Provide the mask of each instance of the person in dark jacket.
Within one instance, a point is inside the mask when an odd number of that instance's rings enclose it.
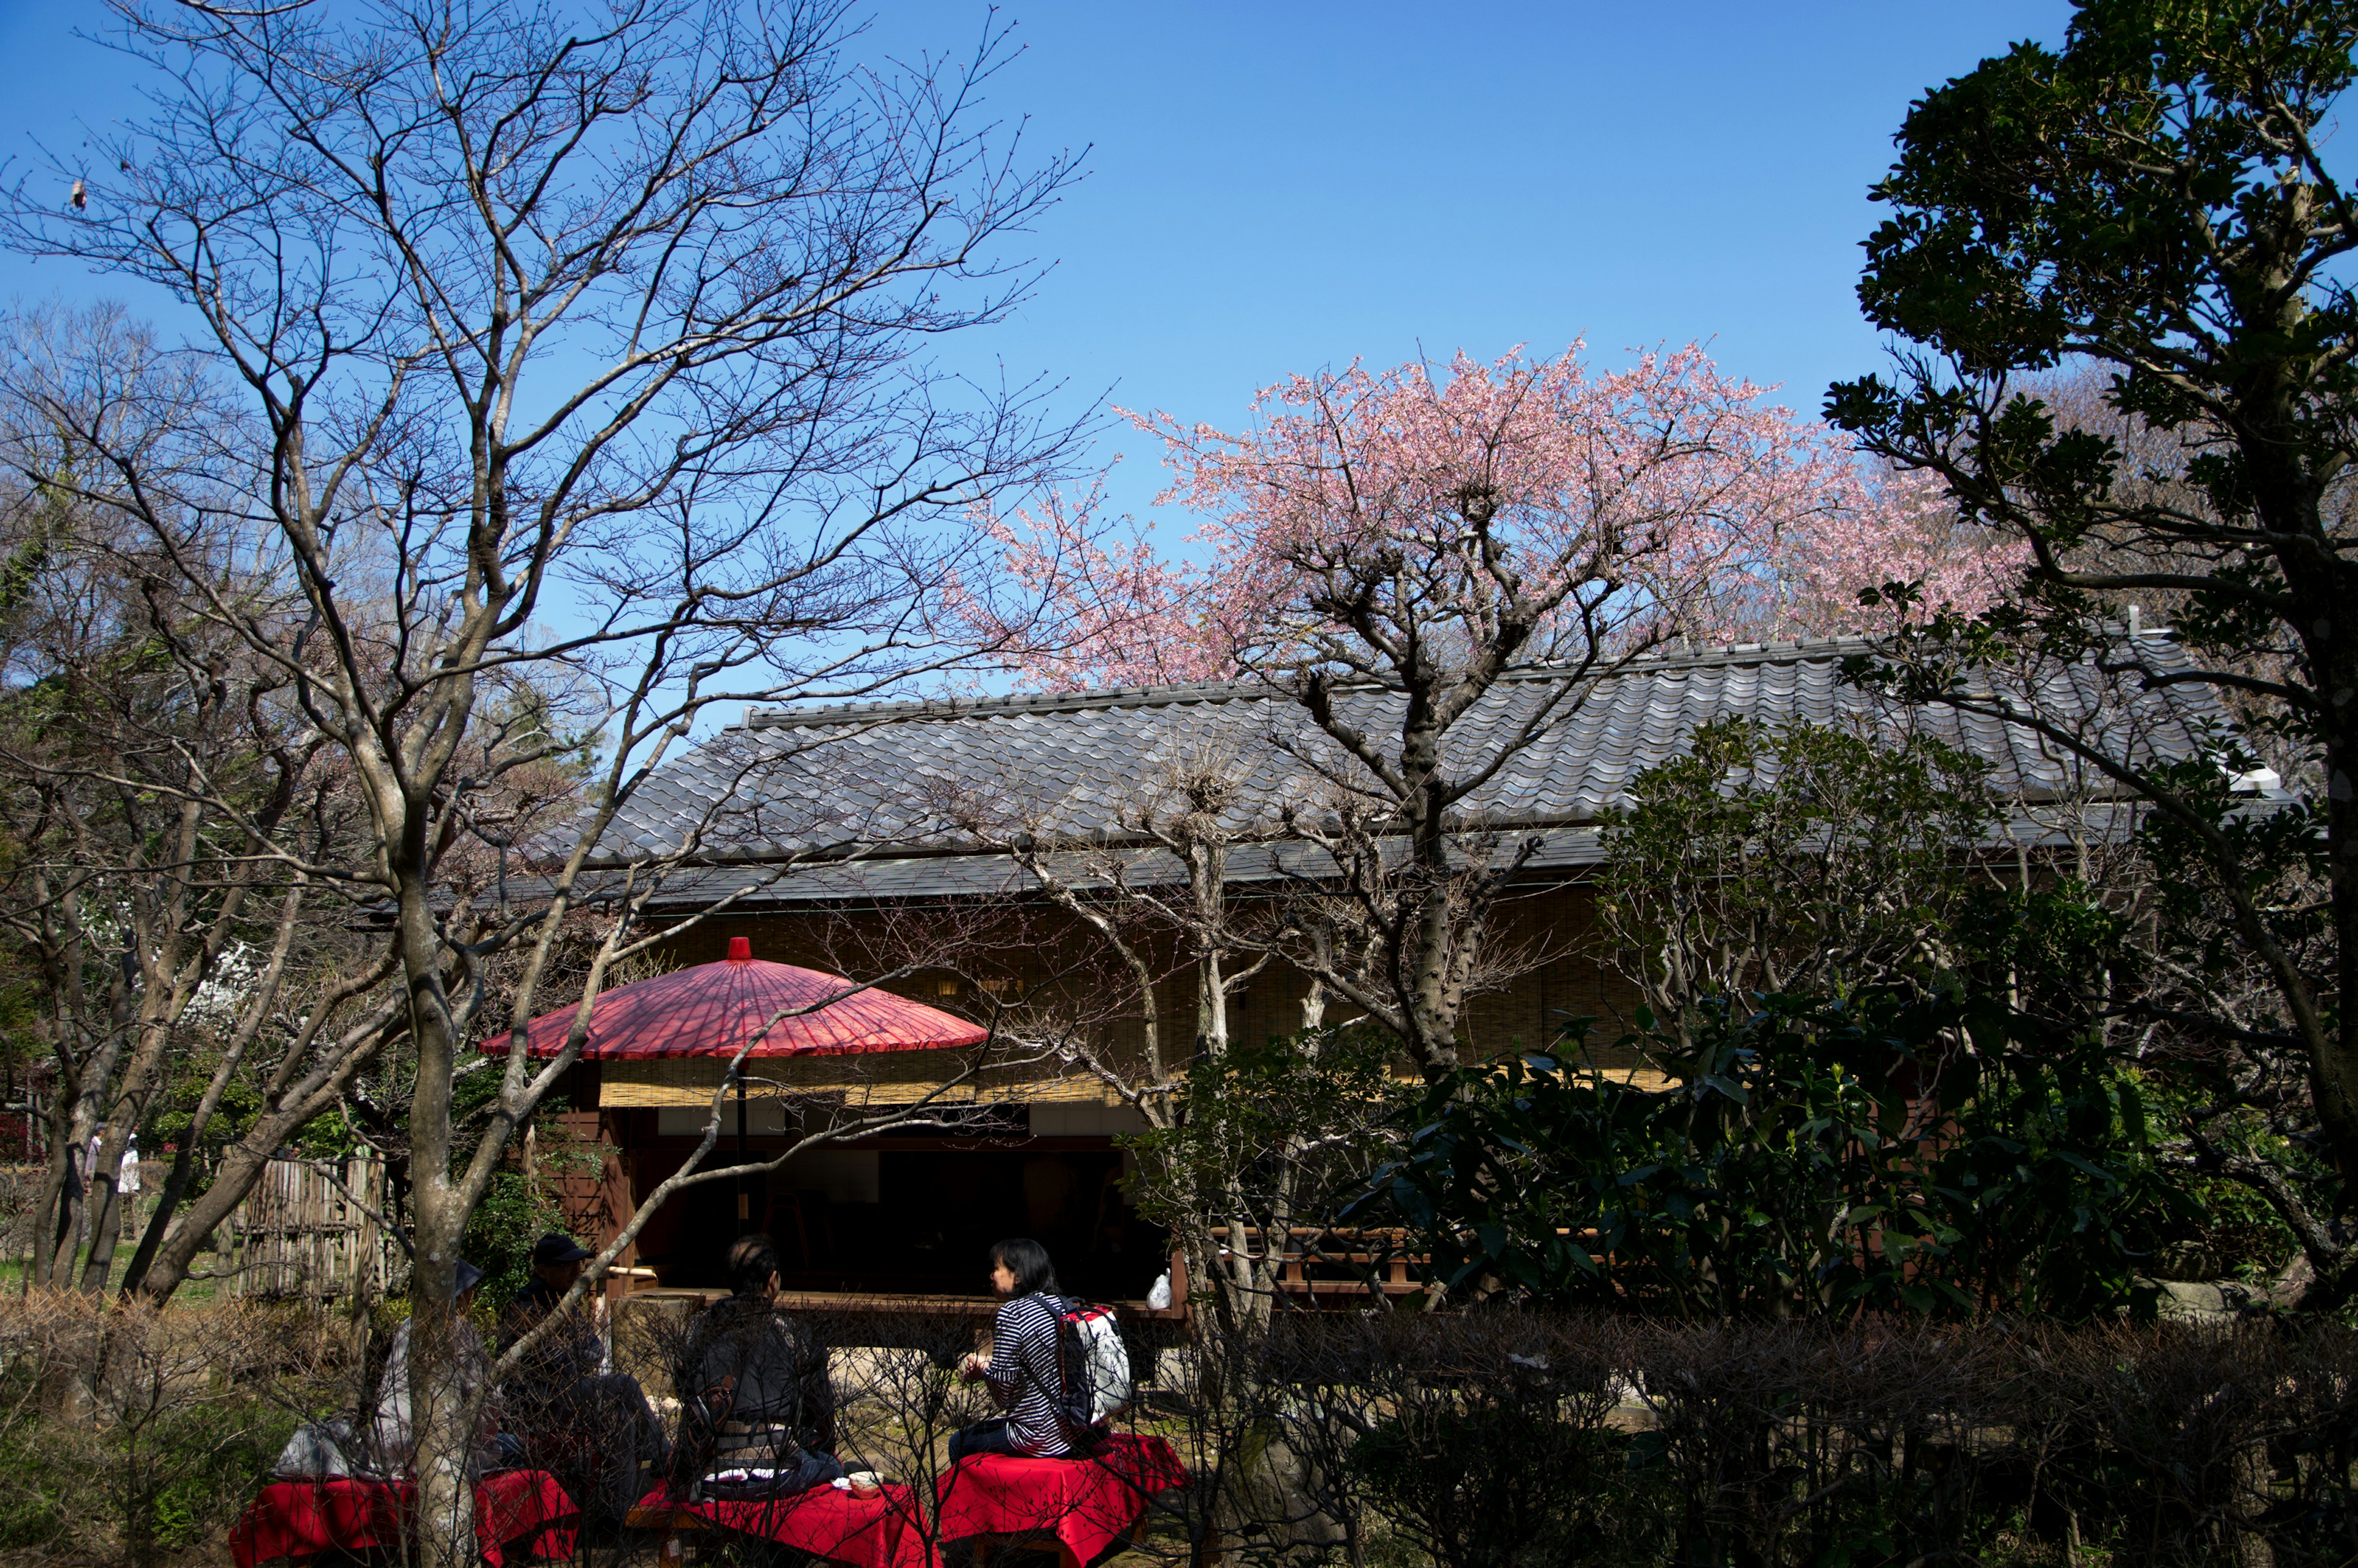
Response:
[[[775,1243],[764,1234],[740,1238],[727,1256],[732,1294],[705,1310],[690,1325],[674,1377],[682,1400],[682,1433],[676,1472],[684,1479],[702,1478],[708,1489],[727,1486],[779,1497],[825,1484],[846,1473],[836,1454],[836,1412],[826,1347],[810,1329],[777,1306],[781,1265]]]
[[[1038,1242],[1019,1238],[996,1243],[990,1250],[990,1282],[1001,1302],[994,1318],[990,1350],[966,1357],[959,1374],[968,1380],[982,1379],[1005,1416],[969,1425],[953,1435],[947,1451],[952,1464],[971,1454],[1001,1454],[1045,1458],[1077,1457],[1058,1407],[1065,1390],[1058,1329],[1065,1306],[1051,1258]]]
[[[502,1354],[559,1306],[592,1255],[562,1232],[551,1232],[539,1238],[531,1251],[532,1278],[504,1307],[500,1319],[499,1349]],[[516,1377],[546,1390],[563,1390],[582,1379],[599,1375],[604,1360],[603,1338],[588,1311],[570,1312],[530,1351]]]
[[[531,1347],[503,1385],[507,1420],[529,1462],[560,1475],[570,1489],[585,1482],[599,1512],[619,1519],[642,1494],[639,1470],[643,1461],[661,1472],[669,1458],[664,1430],[636,1379],[605,1371],[605,1339],[586,1303],[576,1303]],[[502,1313],[498,1346],[502,1356],[559,1308],[592,1255],[559,1231],[541,1237],[532,1252],[533,1278]]]

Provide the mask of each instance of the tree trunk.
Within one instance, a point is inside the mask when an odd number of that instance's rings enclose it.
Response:
[[[2346,1189],[2358,1186],[2358,704],[2342,702],[2322,730],[2331,917],[2336,939],[2335,1018],[2315,1035],[2309,1064],[2311,1095],[2335,1165]],[[2358,623],[2345,630],[2337,618],[2346,610],[2354,576],[2331,561],[2323,570],[2304,570],[2295,554],[2279,557],[2300,609],[2296,623],[2320,692],[2347,694],[2358,690]],[[2301,593],[2304,581],[2315,591]]]
[[[414,1217],[413,1314],[426,1314],[427,1335],[413,1329],[409,1362],[421,1563],[427,1568],[465,1568],[475,1560],[470,1476],[475,1403],[487,1390],[462,1388],[460,1332],[455,1318],[458,1248],[469,1214],[463,1184],[452,1182],[451,1096],[457,1044],[439,967],[440,933],[425,877],[412,871],[400,877],[397,938],[406,988],[408,1021],[418,1063],[410,1114]],[[422,846],[388,833],[386,837],[423,862]]]
[[[126,1270],[122,1288],[124,1297],[142,1294],[159,1249],[179,1211],[192,1175],[195,1129],[191,1128],[190,1137],[180,1145]]]
[[[413,1282],[413,1316],[407,1365],[416,1487],[418,1561],[428,1568],[468,1568],[475,1560],[471,1463],[481,1388],[471,1388],[463,1373],[464,1347],[449,1287],[454,1276],[455,1251],[447,1251],[430,1263],[422,1248]]]
[[[81,1222],[86,1213],[92,1162],[90,1145],[99,1124],[102,1098],[111,1084],[131,1024],[128,975],[115,987],[105,1033],[74,1074],[74,1089],[69,1106],[60,1093],[60,1109],[66,1112],[60,1130],[65,1159],[65,1178],[57,1192],[54,1238],[47,1268],[39,1272],[38,1284],[59,1285],[72,1281]],[[71,1020],[61,1022],[60,1030],[71,1033]]]
[[[75,1098],[59,1089],[48,1110],[49,1147],[43,1187],[33,1216],[26,1279],[27,1289],[50,1285],[60,1237],[71,1231],[78,1195],[74,1190],[79,1170],[78,1156],[70,1136],[70,1108]]]
[[[66,1285],[72,1281],[82,1221],[88,1213],[90,1146],[95,1129],[95,1094],[87,1090],[75,1096],[71,1118],[63,1130],[64,1178],[56,1194],[56,1211],[52,1249],[39,1282],[46,1285]],[[104,1065],[111,1067],[112,1058],[109,1053]]]
[[[106,1118],[105,1126],[89,1176],[93,1223],[90,1253],[80,1283],[84,1292],[100,1294],[105,1289],[121,1227],[119,1206],[122,1160],[161,1084],[173,1022],[185,1004],[184,981],[175,981],[170,994],[158,994],[162,988],[151,978],[149,993],[143,999],[137,1041]],[[178,944],[167,944],[163,954],[177,968]]]
[[[87,1205],[92,1219],[90,1248],[79,1285],[87,1293],[103,1293],[121,1230],[121,1169],[124,1156],[150,1098],[149,1092],[125,1093],[117,1099],[113,1116],[125,1119],[110,1119],[94,1156],[88,1177],[89,1197]],[[135,1060],[135,1071],[143,1064]]]

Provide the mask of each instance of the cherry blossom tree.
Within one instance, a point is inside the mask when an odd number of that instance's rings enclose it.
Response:
[[[1151,525],[1107,514],[1105,476],[1081,493],[1051,492],[1036,509],[982,520],[1021,579],[1047,594],[1061,611],[1023,664],[1027,683],[1049,690],[1183,684],[1283,668],[1314,644],[1360,564],[1395,545],[1422,564],[1395,589],[1478,638],[1497,581],[1481,556],[1492,550],[1525,604],[1546,602],[1509,659],[1562,658],[1555,639],[1617,646],[1669,633],[1715,643],[1879,631],[1894,607],[1862,604],[1864,593],[1909,584],[1920,608],[1976,614],[2017,580],[2028,556],[2019,544],[1963,523],[1935,483],[1861,463],[1825,429],[1766,402],[1763,389],[1723,377],[1698,346],[1647,356],[1618,375],[1592,375],[1575,346],[1553,362],[1530,362],[1518,351],[1486,367],[1460,354],[1437,386],[1426,366],[1288,379],[1260,393],[1253,428],[1237,437],[1156,414],[1130,417],[1164,440],[1176,481],[1157,499],[1193,506],[1204,518],[1175,555],[1157,550]]]
[[[1699,626],[1696,634],[1714,641],[1886,632],[1898,621],[1918,622],[1944,611],[1969,618],[1999,602],[2020,581],[2030,554],[2023,544],[1963,519],[1942,488],[1919,474],[1853,462],[1829,466],[1826,503],[1765,544],[1760,576],[1774,588],[1750,617]],[[1906,597],[1884,592],[1894,584],[1911,590]],[[1880,603],[1861,602],[1871,592]]]
[[[1174,685],[1229,678],[1237,673],[1236,656],[1208,618],[1215,573],[1188,559],[1168,560],[1157,552],[1148,526],[1105,515],[1106,476],[1076,497],[1058,488],[1044,492],[1035,508],[1019,510],[1006,519],[985,514],[977,518],[980,531],[1004,547],[1009,570],[1053,609],[1022,641],[978,600],[958,606],[981,640],[1022,650],[1014,662],[1021,679],[1033,687],[1054,691]]]
[[[1201,565],[1161,559],[1143,535],[1104,519],[1102,488],[997,526],[1017,573],[1063,604],[1065,648],[1031,661],[1042,685],[1145,684],[1235,675],[1266,681],[1302,705],[1316,741],[1293,745],[1315,795],[1281,806],[1267,830],[1316,846],[1331,870],[1275,935],[1195,933],[1197,953],[1270,944],[1321,987],[1392,1033],[1428,1072],[1455,1065],[1459,1015],[1482,967],[1488,904],[1533,847],[1484,842],[1465,803],[1520,753],[1579,710],[1590,680],[1683,632],[1762,623],[1796,598],[1779,579],[1779,562],[1804,539],[1884,513],[1849,460],[1749,384],[1722,374],[1699,346],[1643,354],[1619,372],[1593,371],[1576,345],[1553,360],[1455,358],[1439,376],[1423,364],[1289,378],[1261,392],[1242,432],[1134,415],[1164,442],[1174,481],[1163,498],[1195,511]],[[1536,666],[1563,673],[1478,743],[1455,740],[1510,671]]]

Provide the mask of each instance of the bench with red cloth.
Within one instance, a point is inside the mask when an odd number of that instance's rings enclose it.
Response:
[[[349,1477],[324,1477],[276,1481],[265,1486],[232,1531],[230,1545],[237,1568],[285,1558],[306,1558],[330,1550],[352,1552],[402,1546],[415,1503],[415,1482]],[[552,1475],[541,1470],[511,1470],[486,1475],[475,1489],[475,1526],[481,1558],[492,1568],[502,1568],[511,1552],[544,1558],[568,1558],[574,1552],[576,1505]]]
[[[931,1568],[914,1493],[907,1485],[885,1485],[877,1496],[863,1498],[823,1483],[808,1490],[774,1498],[686,1500],[662,1487],[651,1492],[632,1509],[627,1522],[632,1528],[661,1530],[724,1530],[775,1541],[849,1568]]]
[[[1143,1539],[1149,1494],[1186,1484],[1186,1471],[1166,1442],[1152,1435],[1117,1435],[1106,1439],[1090,1457],[1044,1459],[999,1454],[972,1455],[958,1462],[939,1480],[936,1538],[943,1545],[972,1540],[978,1568],[1001,1549],[1055,1547],[1062,1568],[1086,1568],[1119,1541]]]

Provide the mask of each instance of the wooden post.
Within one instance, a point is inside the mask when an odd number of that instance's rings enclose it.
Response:
[[[379,1220],[384,1201],[381,1187],[384,1176],[383,1162],[362,1156],[347,1165],[347,1186],[361,1196],[364,1205],[352,1266],[352,1321],[357,1325],[366,1317],[372,1297],[380,1283],[382,1241]]]
[[[741,1070],[736,1079],[737,1141],[738,1164],[741,1167],[748,1160],[747,1101],[745,1082]],[[750,1213],[750,1195],[742,1171],[736,1178],[738,1230],[740,1237],[748,1234],[753,1229]]]

